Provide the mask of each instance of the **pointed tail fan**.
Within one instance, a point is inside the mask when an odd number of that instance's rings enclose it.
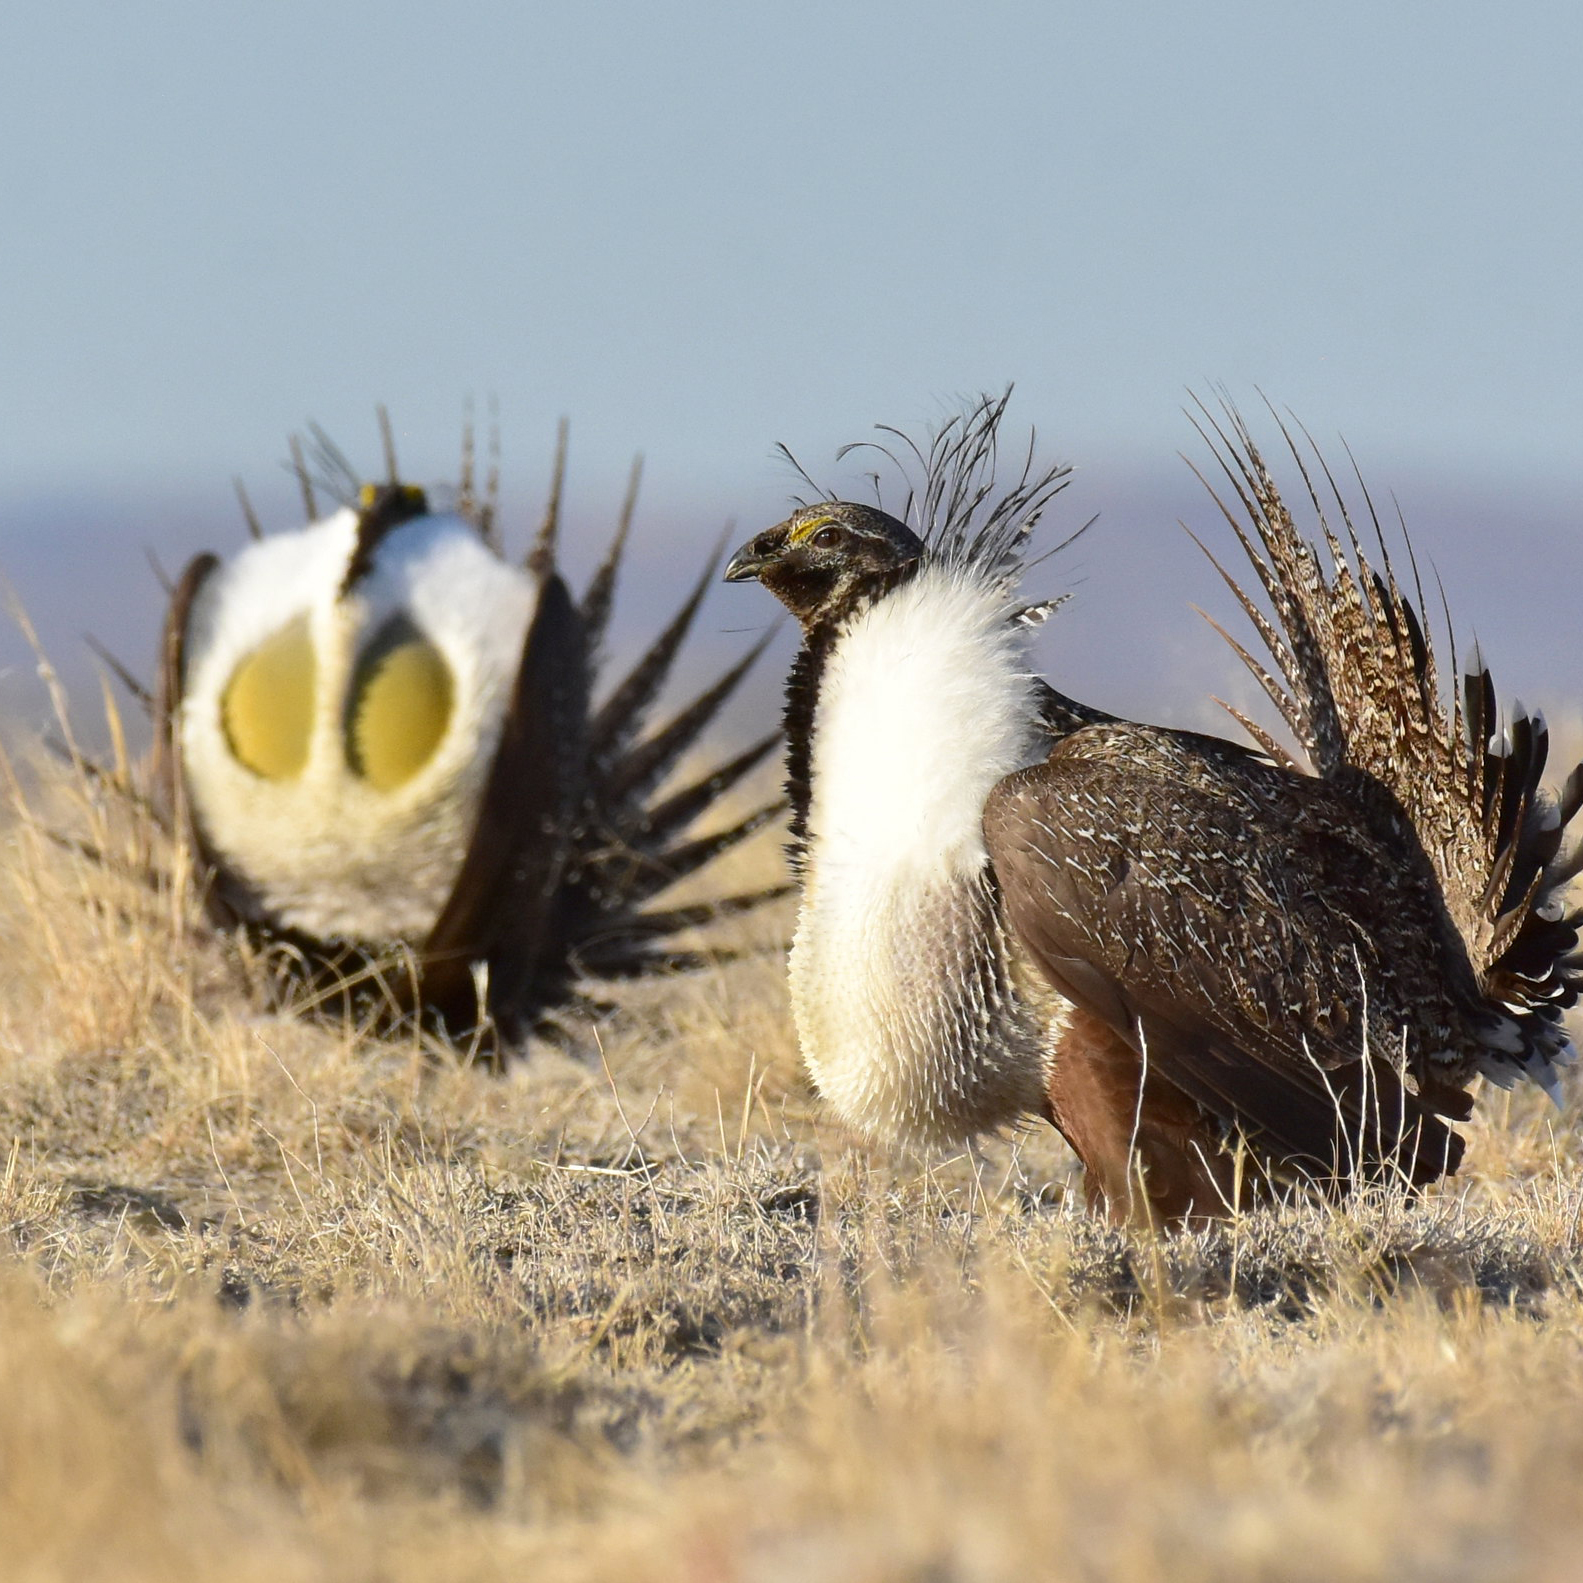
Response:
[[[1583,801],[1583,765],[1572,770],[1558,796],[1543,787],[1550,740],[1542,716],[1517,709],[1502,719],[1489,670],[1478,661],[1449,686],[1423,619],[1423,587],[1408,543],[1411,598],[1402,586],[1373,503],[1359,477],[1357,485],[1374,562],[1366,552],[1356,513],[1307,434],[1276,421],[1305,488],[1323,550],[1302,534],[1241,414],[1227,404],[1218,416],[1200,403],[1196,423],[1210,445],[1234,499],[1205,481],[1246,555],[1275,619],[1205,550],[1256,629],[1274,670],[1214,623],[1271,700],[1318,776],[1332,778],[1356,770],[1385,788],[1408,819],[1439,879],[1445,903],[1488,1001],[1505,1013],[1492,1019],[1484,1074],[1505,1087],[1523,1073],[1554,1092],[1553,1065],[1572,1056],[1561,1018],[1583,990],[1583,958],[1577,953],[1583,912],[1569,908],[1564,893],[1583,865],[1583,847],[1565,853],[1564,838]],[[1231,710],[1268,753],[1295,766],[1293,756],[1259,726]],[[1459,669],[1447,619],[1449,672]]]

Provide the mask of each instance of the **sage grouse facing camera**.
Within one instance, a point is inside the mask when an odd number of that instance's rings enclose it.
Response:
[[[720,832],[693,836],[690,828],[774,747],[774,736],[663,796],[655,790],[706,727],[757,656],[752,651],[670,721],[652,724],[653,706],[714,573],[715,561],[630,673],[596,701],[596,663],[630,521],[632,500],[587,593],[577,602],[556,568],[561,461],[544,525],[523,565],[506,560],[493,533],[493,504],[476,504],[466,475],[457,513],[433,514],[422,491],[399,483],[360,486],[335,451],[327,451],[349,504],[300,530],[259,537],[226,564],[207,554],[191,562],[172,597],[157,708],[158,780],[185,818],[206,874],[208,908],[221,923],[244,925],[322,989],[377,992],[387,1012],[423,1011],[455,1034],[483,1031],[512,1039],[568,1010],[592,1010],[596,982],[694,964],[696,953],[667,948],[668,937],[768,899],[769,891],[665,909],[647,903],[761,826],[776,810],[763,808]]]
[[[1063,1131],[1086,1167],[1090,1204],[1155,1222],[1231,1212],[1249,1188],[1299,1180],[1333,1193],[1386,1175],[1421,1185],[1457,1168],[1463,1144],[1444,1121],[1469,1115],[1473,1077],[1556,1085],[1555,1066],[1572,1057],[1559,1017],[1578,998],[1577,917],[1563,912],[1561,838],[1583,795],[1577,772],[1559,803],[1539,789],[1547,745],[1542,721],[1518,713],[1500,734],[1486,671],[1444,706],[1434,653],[1380,543],[1381,571],[1371,570],[1338,496],[1340,541],[1321,510],[1328,569],[1296,529],[1258,450],[1234,413],[1213,434],[1243,517],[1225,512],[1276,613],[1273,624],[1237,591],[1277,664],[1279,682],[1239,648],[1294,732],[1307,766],[1251,724],[1261,752],[1204,735],[1119,721],[1059,695],[1031,674],[1027,630],[1050,607],[1023,607],[1016,590],[1031,529],[1064,475],[1031,471],[998,495],[991,474],[1004,397],[945,427],[928,454],[928,482],[908,508],[918,530],[872,507],[832,501],[807,506],[742,547],[725,575],[762,581],[801,621],[805,643],[790,677],[786,718],[794,845],[804,894],[790,969],[799,1038],[816,1083],[846,1120],[877,1137],[949,1144],[1038,1112]]]

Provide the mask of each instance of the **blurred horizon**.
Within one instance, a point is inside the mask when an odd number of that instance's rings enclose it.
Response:
[[[1251,635],[1220,579],[1180,524],[1186,523],[1239,579],[1239,551],[1204,486],[1180,456],[1143,465],[1108,460],[1078,466],[1040,531],[1048,545],[1095,518],[1079,541],[1029,574],[1029,597],[1068,591],[1072,596],[1040,636],[1037,658],[1052,683],[1085,700],[1129,716],[1238,735],[1212,693],[1266,715],[1251,680],[1193,606],[1204,608],[1246,641]],[[1566,717],[1583,712],[1583,645],[1556,644],[1583,580],[1583,537],[1573,496],[1524,476],[1395,472],[1358,444],[1352,449],[1383,518],[1391,551],[1401,560],[1398,505],[1418,556],[1437,642],[1442,626],[1436,578],[1443,587],[1461,660],[1480,644],[1504,706],[1519,700]],[[151,678],[164,602],[155,567],[170,579],[202,549],[231,554],[246,541],[245,522],[228,479],[186,489],[98,490],[0,503],[0,583],[26,608],[91,740],[99,734],[97,674],[104,669],[84,638],[91,634],[140,677]],[[637,652],[680,601],[723,536],[733,545],[783,515],[800,482],[785,461],[765,456],[753,489],[696,488],[648,458],[620,592],[607,678]],[[712,588],[677,672],[679,689],[700,683],[778,619],[779,610],[761,589]],[[581,463],[573,424],[562,540],[562,566],[574,589],[582,585],[612,533],[627,476],[591,476]],[[543,512],[554,439],[550,432],[533,454],[515,439],[502,442],[501,522],[509,552],[522,553]],[[14,620],[0,620],[0,719],[44,720],[49,706],[32,654]],[[239,477],[268,533],[301,526],[305,510],[281,445],[278,459]],[[797,637],[788,622],[727,720],[727,730],[745,736],[773,708]],[[397,433],[403,476],[431,487],[438,507],[456,476],[459,426],[436,447]],[[868,492],[859,464],[798,452],[815,478],[859,499]],[[360,471],[380,476],[379,442],[371,415],[364,436],[336,436]],[[1300,479],[1278,453],[1273,419],[1248,415],[1295,507]],[[1187,429],[1186,458],[1203,466],[1207,448]],[[1348,462],[1339,440],[1324,450],[1338,470]]]
[[[1037,0],[859,0],[778,11],[703,0],[558,8],[484,0],[278,1],[254,11],[166,0],[120,9],[66,0],[0,13],[0,561],[75,691],[92,674],[77,634],[92,630],[134,666],[151,650],[161,602],[144,544],[173,572],[192,550],[238,542],[229,479],[241,474],[268,522],[296,521],[282,438],[314,417],[363,469],[380,467],[373,403],[387,404],[409,477],[451,477],[464,401],[500,402],[506,498],[520,532],[538,514],[557,417],[571,418],[572,550],[611,519],[634,450],[648,458],[623,643],[635,643],[728,519],[745,531],[781,515],[795,482],[771,448],[783,440],[815,471],[881,421],[918,433],[962,396],[1018,382],[1011,420],[1080,468],[1060,520],[1102,519],[1055,571],[1081,583],[1040,651],[1059,680],[1128,712],[1179,718],[1225,677],[1219,643],[1186,605],[1228,611],[1213,575],[1172,523],[1206,506],[1177,452],[1200,455],[1182,406],[1223,386],[1255,418],[1261,392],[1302,419],[1337,464],[1347,436],[1378,499],[1400,496],[1417,545],[1444,573],[1459,639],[1483,638],[1504,697],[1583,698],[1575,643],[1583,441],[1583,190],[1583,9],[1554,0],[1276,9],[1247,0],[1103,7]],[[769,614],[751,590],[719,590],[706,606],[700,636],[761,627]],[[0,631],[0,706],[29,691],[30,657]]]

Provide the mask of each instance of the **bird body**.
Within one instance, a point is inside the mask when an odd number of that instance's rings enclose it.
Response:
[[[1429,864],[1360,786],[1338,788],[1197,735],[1120,724],[1086,727],[1055,745],[1045,761],[998,784],[985,809],[988,842],[1011,928],[1049,983],[1121,1036],[1165,1081],[1240,1129],[1261,1155],[1316,1180],[1350,1174],[1366,1158],[1395,1160],[1409,1178],[1431,1179],[1456,1165],[1461,1144],[1437,1117],[1468,1113],[1462,1088],[1508,1023],[1484,1006],[1465,948],[1448,924]]]
[[[919,513],[923,534],[873,508],[829,500],[802,509],[739,550],[727,577],[760,579],[800,618],[806,639],[787,694],[789,789],[805,894],[791,970],[798,1030],[815,1080],[845,1118],[876,1137],[948,1142],[1041,1112],[1065,1133],[1087,1168],[1090,1201],[1118,1217],[1176,1220],[1227,1212],[1253,1187],[1298,1180],[1334,1192],[1389,1175],[1419,1185],[1457,1168],[1463,1143],[1445,1122],[1468,1115],[1473,1076],[1555,1086],[1555,1066],[1571,1057],[1559,1016],[1579,995],[1578,920],[1560,901],[1576,866],[1561,857],[1561,836],[1583,799],[1583,775],[1574,775],[1559,804],[1542,790],[1543,723],[1518,714],[1499,736],[1487,672],[1445,710],[1430,645],[1385,556],[1373,573],[1346,518],[1351,562],[1319,512],[1332,566],[1322,570],[1237,419],[1224,459],[1254,535],[1227,512],[1275,610],[1274,623],[1230,581],[1274,659],[1280,682],[1239,649],[1290,725],[1306,763],[1247,721],[1258,747],[1119,720],[1065,698],[1030,675],[1016,581],[1030,529],[1061,473],[1024,476],[998,503],[987,486],[1004,400],[988,401],[937,439]]]

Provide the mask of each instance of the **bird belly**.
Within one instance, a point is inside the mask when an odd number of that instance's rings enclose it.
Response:
[[[811,882],[789,961],[793,1009],[805,1062],[820,1093],[850,1125],[879,1140],[948,1146],[1012,1123],[1043,1108],[1043,1056],[1005,971],[1004,942],[989,886],[922,886],[894,876],[888,881],[826,886]]]

